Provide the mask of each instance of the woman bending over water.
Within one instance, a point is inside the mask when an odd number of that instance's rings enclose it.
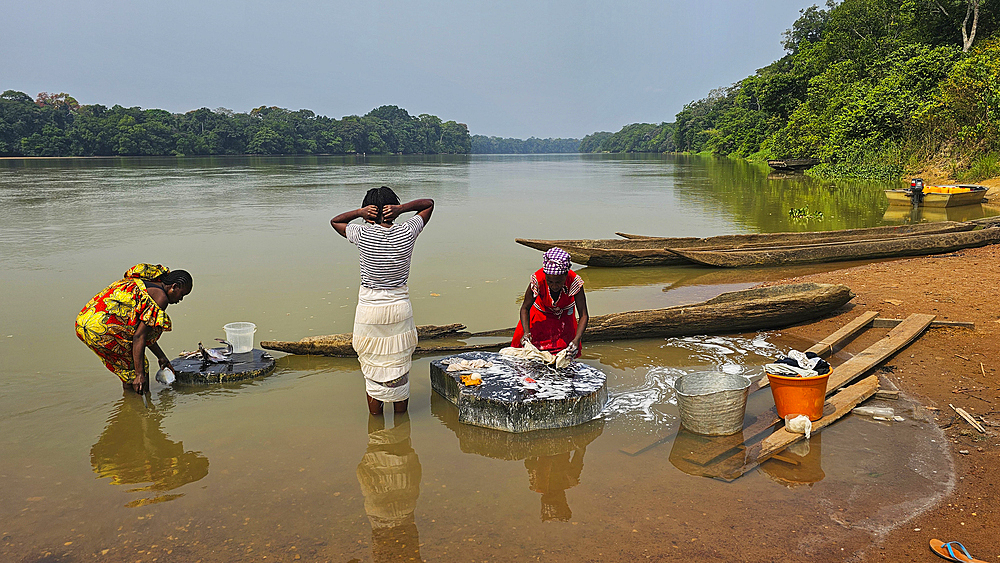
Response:
[[[384,403],[393,403],[394,412],[405,412],[408,404],[411,357],[418,341],[407,285],[413,248],[417,237],[431,217],[434,204],[432,199],[419,199],[400,205],[400,200],[390,188],[384,186],[368,190],[360,209],[345,212],[331,219],[332,228],[359,248],[361,283],[353,333],[352,344],[357,353],[365,379],[367,400],[370,413],[377,416],[382,413]],[[393,223],[400,214],[413,211],[418,213],[403,223]],[[355,218],[362,218],[366,224],[349,224]]]
[[[165,311],[168,305],[178,303],[193,290],[192,276],[184,270],[171,270],[160,265],[138,264],[126,272],[121,280],[109,286],[89,301],[80,312],[76,320],[76,335],[101,358],[107,368],[121,379],[125,390],[131,389],[140,394],[149,390],[148,363],[144,354],[147,348],[153,351],[162,369],[171,365],[157,341],[163,332],[172,330],[171,321]]]

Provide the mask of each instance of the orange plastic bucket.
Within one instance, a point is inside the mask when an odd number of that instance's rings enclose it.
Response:
[[[812,422],[822,418],[827,384],[831,372],[821,376],[811,377],[795,377],[767,374],[778,415],[782,418],[788,415],[807,415]]]

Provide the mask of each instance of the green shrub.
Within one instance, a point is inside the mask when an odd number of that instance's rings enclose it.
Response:
[[[968,169],[964,170],[956,170],[954,174],[957,180],[962,181],[977,181],[988,178],[1000,177],[1000,153],[996,152],[991,152],[979,156],[972,160]]]

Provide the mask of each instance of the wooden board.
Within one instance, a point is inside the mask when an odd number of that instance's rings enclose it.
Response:
[[[962,328],[975,329],[975,322],[951,321],[941,321],[935,320],[930,324],[929,328]],[[903,319],[881,318],[877,318],[872,321],[872,328],[892,328],[903,322]]]
[[[867,311],[843,327],[814,345],[806,351],[811,352],[824,356],[832,353],[834,349],[855,336],[860,332],[867,328],[878,315],[877,311]]]
[[[887,336],[835,368],[830,377],[827,391],[828,395],[837,389],[849,383],[881,363],[913,341],[923,333],[934,319],[934,315],[914,313],[910,315],[901,323],[890,331]]]

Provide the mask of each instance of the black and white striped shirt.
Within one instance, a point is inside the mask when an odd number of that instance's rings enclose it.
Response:
[[[352,243],[358,246],[360,258],[361,285],[371,289],[394,289],[407,284],[413,248],[417,237],[424,227],[422,216],[416,215],[402,223],[395,223],[389,228],[374,224],[348,224],[345,237]]]

